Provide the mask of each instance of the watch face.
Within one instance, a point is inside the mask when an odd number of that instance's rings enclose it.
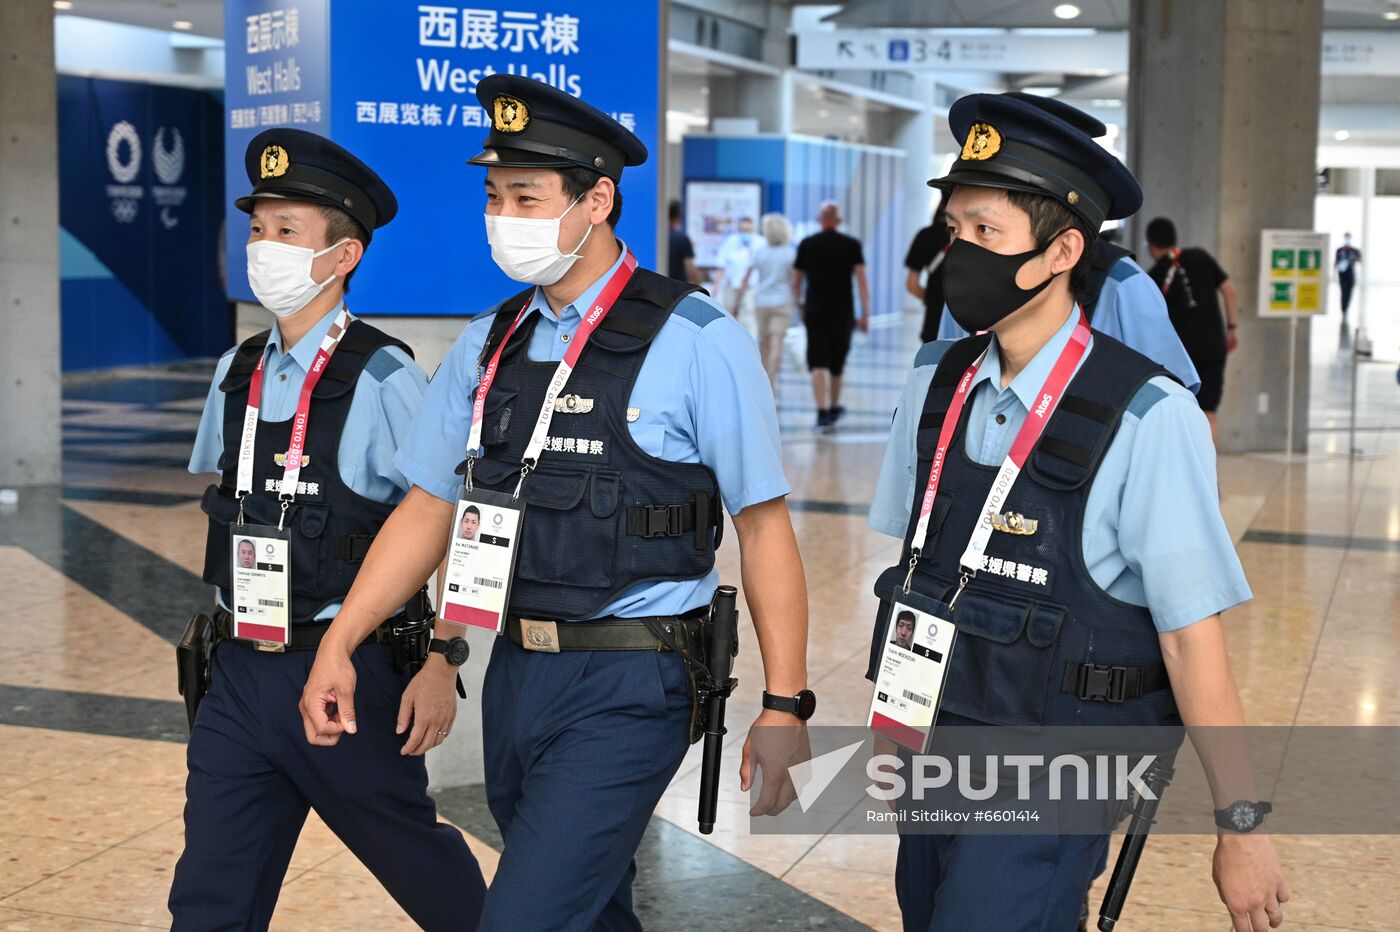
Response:
[[[1247,802],[1241,801],[1233,804],[1228,811],[1228,818],[1235,830],[1243,832],[1252,829],[1257,824],[1257,814],[1254,806]]]
[[[797,694],[795,698],[797,702],[796,715],[800,720],[805,721],[809,719],[814,714],[816,707],[816,695],[810,690],[803,690]]]
[[[453,638],[448,642],[446,656],[448,663],[454,666],[460,666],[465,663],[469,655],[469,646],[465,639],[459,638]]]

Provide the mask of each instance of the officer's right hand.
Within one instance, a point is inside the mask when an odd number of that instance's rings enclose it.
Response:
[[[320,746],[335,746],[343,733],[356,734],[354,699],[356,674],[350,655],[324,642],[318,650],[307,680],[299,706],[307,739],[310,744]]]

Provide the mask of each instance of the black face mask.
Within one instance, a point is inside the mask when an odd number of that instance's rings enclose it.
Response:
[[[948,249],[943,264],[945,301],[955,322],[970,333],[987,330],[1023,306],[1042,292],[1055,279],[1053,275],[1031,289],[1021,289],[1015,282],[1017,273],[1026,262],[1043,254],[1054,241],[1053,237],[1047,245],[1014,255],[999,254],[964,239],[955,239]]]

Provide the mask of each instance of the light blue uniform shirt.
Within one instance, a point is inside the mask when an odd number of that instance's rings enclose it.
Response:
[[[1090,577],[1111,596],[1149,610],[1159,632],[1181,628],[1253,598],[1220,511],[1213,448],[1208,423],[1192,395],[1171,379],[1157,376],[1138,391],[1108,449],[1088,493],[1081,546]],[[978,463],[998,467],[1005,458],[1029,410],[1075,327],[1073,314],[1007,388],[1001,389],[1001,367],[995,337],[974,381],[965,415],[966,453]],[[897,410],[869,516],[871,527],[903,539],[915,497],[918,422],[937,363],[950,344],[937,341],[920,349]],[[1023,473],[1020,482],[1033,481]]]
[[[394,465],[394,455],[406,436],[414,413],[428,386],[423,369],[398,347],[383,347],[368,359],[357,383],[337,451],[339,476],[353,491],[372,500],[396,504],[411,485]],[[303,382],[322,340],[333,324],[339,310],[328,313],[289,350],[284,350],[279,327],[274,323],[266,346],[260,421],[279,422],[294,416]],[[224,393],[220,389],[237,348],[226,352],[218,361],[188,467],[191,473],[220,472],[219,459],[223,453]],[[341,606],[337,603],[324,608],[316,617],[323,619],[333,618]],[[307,424],[308,434],[318,429],[314,415]]]
[[[755,344],[744,328],[709,298],[697,292],[683,299],[655,336],[634,385],[628,406],[640,408],[640,417],[627,425],[634,440],[650,455],[673,462],[702,463],[714,471],[726,509],[732,515],[751,505],[786,495],[790,491],[782,470],[780,437],[772,393]],[[478,360],[495,316],[492,312],[471,320],[434,376],[395,464],[411,483],[445,501],[456,502],[462,482],[455,470],[464,459],[472,417],[472,398],[479,382]],[[719,578],[714,570],[701,579],[644,583],[627,590],[598,614],[631,617],[678,614],[709,603]],[[541,289],[536,290],[527,313],[540,315],[526,352],[531,361],[559,361],[580,325],[580,309],[588,310],[621,261],[617,263],[556,317]],[[523,423],[533,425],[533,411]]]
[[[1114,338],[1158,363],[1174,375],[1194,394],[1200,387],[1199,375],[1170,321],[1164,297],[1149,275],[1131,257],[1123,256],[1109,271],[1092,312],[1092,329]],[[944,305],[937,339],[953,341],[970,335],[956,323]]]

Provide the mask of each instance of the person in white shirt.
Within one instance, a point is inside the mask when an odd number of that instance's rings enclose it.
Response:
[[[730,314],[741,320],[749,317],[752,305],[744,305],[740,287],[752,262],[755,250],[764,242],[755,231],[753,218],[745,216],[739,219],[736,230],[728,235],[721,244],[717,254],[717,260],[721,269],[720,290],[720,302]]]
[[[770,213],[762,217],[762,237],[739,287],[738,302],[741,306],[750,290],[757,323],[758,342],[764,367],[775,390],[781,362],[783,339],[792,321],[792,310],[790,280],[796,253],[790,224],[782,214]]]

